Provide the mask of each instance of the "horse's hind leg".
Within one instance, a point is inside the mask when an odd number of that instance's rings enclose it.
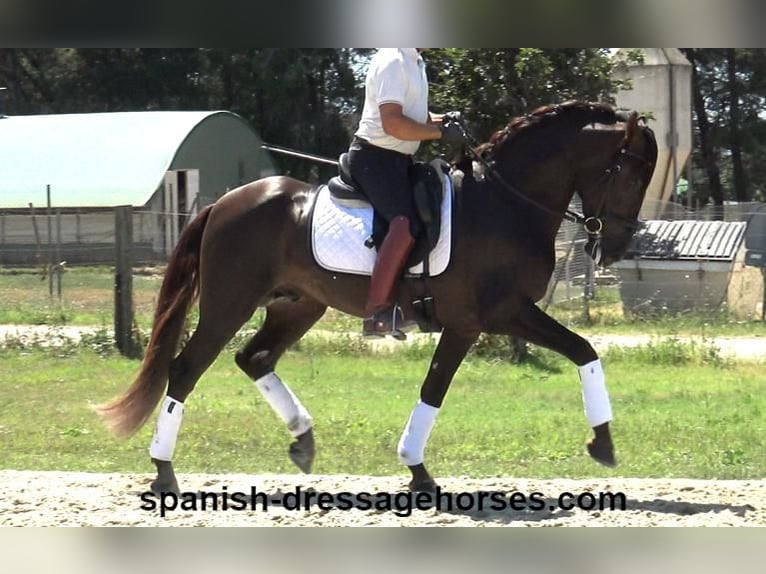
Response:
[[[289,388],[275,373],[276,364],[287,349],[296,342],[319,320],[326,310],[326,306],[308,297],[303,297],[296,301],[278,301],[267,307],[266,319],[262,327],[244,347],[236,354],[236,363],[246,374],[254,380],[256,386],[278,416],[285,422],[290,433],[296,440],[290,445],[289,454],[292,461],[304,472],[310,472],[315,452],[311,417],[305,408]]]
[[[243,324],[250,318],[257,307],[258,295],[240,293],[233,299],[237,304],[228,306],[225,313],[209,301],[201,301],[199,323],[193,334],[183,349],[171,363],[169,369],[169,380],[167,395],[161,405],[152,442],[150,448],[150,455],[157,469],[157,477],[150,487],[157,494],[164,492],[180,492],[172,465],[173,455],[182,420],[185,402],[200,378]],[[231,300],[225,297],[221,300]]]
[[[543,346],[565,356],[577,365],[582,387],[582,394],[586,418],[594,432],[595,437],[586,444],[591,457],[605,466],[617,466],[609,426],[612,419],[612,409],[605,382],[604,374],[598,355],[588,341],[569,330],[542,311],[535,304],[529,303],[521,309],[512,333],[523,338],[532,343]]]

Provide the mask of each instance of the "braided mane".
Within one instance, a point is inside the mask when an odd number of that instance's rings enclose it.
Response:
[[[609,104],[573,100],[558,104],[553,104],[540,107],[526,115],[513,118],[505,128],[494,133],[488,142],[479,146],[478,151],[485,157],[497,152],[501,148],[518,138],[522,134],[535,127],[547,125],[554,121],[569,121],[578,127],[593,123],[613,124],[619,121],[628,121],[629,119],[625,114],[617,111]],[[632,134],[626,133],[626,141]]]

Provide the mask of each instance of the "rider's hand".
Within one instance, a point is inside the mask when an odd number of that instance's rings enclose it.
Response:
[[[466,139],[465,133],[461,125],[455,121],[446,121],[440,126],[441,134],[441,141],[445,144],[455,146],[462,145]]]
[[[461,111],[450,111],[443,114],[442,119],[442,123],[448,123],[452,122],[463,123],[463,119]]]

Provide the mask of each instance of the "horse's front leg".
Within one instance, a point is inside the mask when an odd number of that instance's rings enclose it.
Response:
[[[605,377],[599,357],[588,341],[569,330],[542,311],[535,305],[530,302],[523,306],[517,319],[511,327],[511,334],[521,337],[532,343],[545,347],[563,355],[577,365],[581,383],[585,415],[594,432],[594,437],[586,444],[590,456],[600,463],[609,466],[617,466],[609,426],[612,416],[611,405],[605,382]]]
[[[423,491],[430,492],[435,491],[436,483],[425,468],[424,455],[426,444],[447,391],[454,375],[466,354],[478,337],[478,333],[463,333],[452,330],[444,329],[432,359],[429,371],[421,388],[420,399],[412,411],[398,445],[399,460],[411,470],[412,480],[409,485],[410,490],[417,492]]]

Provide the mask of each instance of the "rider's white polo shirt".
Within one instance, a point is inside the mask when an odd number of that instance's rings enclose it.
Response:
[[[420,123],[426,123],[428,119],[428,83],[424,61],[415,48],[383,48],[378,51],[371,61],[366,78],[365,101],[356,135],[379,147],[411,155],[415,153],[419,147],[420,141],[404,141],[386,134],[383,128],[378,107],[385,103],[396,103],[402,106],[404,115]]]

